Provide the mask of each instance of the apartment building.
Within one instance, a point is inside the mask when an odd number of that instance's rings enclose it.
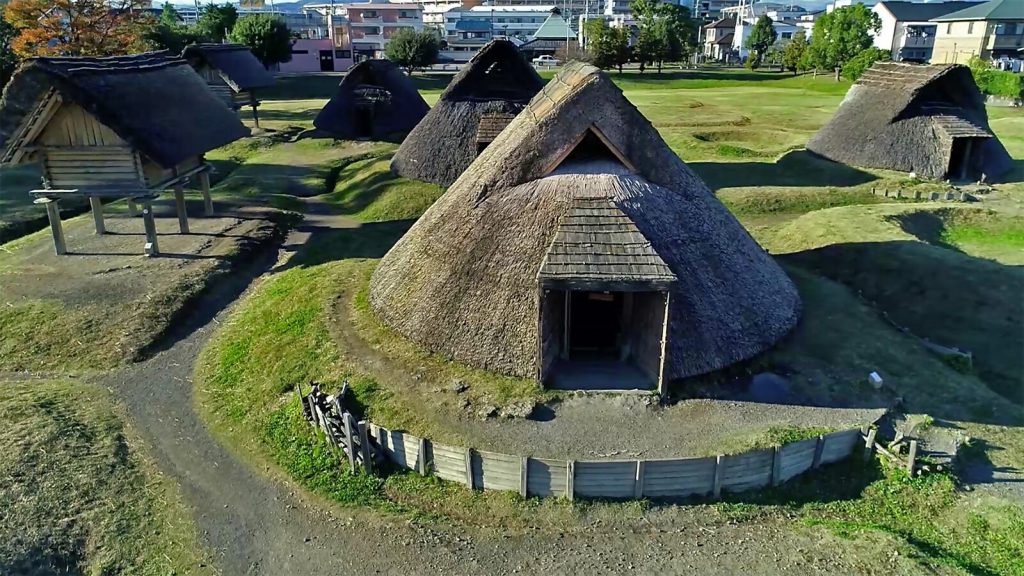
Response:
[[[978,56],[984,59],[991,59],[1003,57],[1019,57],[1024,46],[1024,0],[990,0],[932,19],[937,26],[931,63],[964,63],[973,56]]]
[[[925,3],[905,1],[892,1],[886,0],[875,5],[871,10],[880,17],[882,26],[874,38],[874,46],[890,53],[892,60],[899,61],[927,62],[931,60],[938,28],[938,24],[932,20],[976,5],[978,2],[956,1]]]

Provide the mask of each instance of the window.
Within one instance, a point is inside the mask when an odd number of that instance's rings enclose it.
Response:
[[[967,32],[968,34],[972,34],[974,29],[974,22],[969,22],[968,25]]]
[[[292,49],[290,53],[294,55],[297,54],[309,54],[309,50],[302,50]]]
[[[374,26],[370,26],[366,27],[360,27],[359,29],[363,32],[364,36],[367,35],[380,35],[381,31],[380,27]]]
[[[946,34],[951,34],[952,30],[952,24],[951,22],[946,24]]]
[[[1000,23],[996,24],[995,29],[995,35],[1014,35],[1018,33],[1018,23],[1014,22],[1007,23]]]
[[[792,39],[794,33],[790,32],[784,32],[781,34],[781,38],[785,40],[786,39]]]
[[[335,50],[335,58],[344,59],[351,58],[352,54],[351,55],[351,50]]]
[[[399,18],[406,19],[411,19],[416,17],[415,11],[403,10],[399,12]]]
[[[379,17],[378,12],[374,10],[360,11],[360,17],[363,19],[373,19]]]

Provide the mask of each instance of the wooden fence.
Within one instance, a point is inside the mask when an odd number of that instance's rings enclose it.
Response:
[[[441,444],[407,433],[388,429],[371,423],[356,422],[360,437],[347,447],[345,439],[331,441],[346,455],[358,453],[366,446],[366,456],[347,459],[352,470],[361,462],[372,462],[377,452],[399,467],[464,485],[474,489],[514,491],[524,496],[625,499],[707,496],[718,498],[723,491],[740,492],[778,484],[814,468],[848,458],[864,440],[860,429],[844,430],[772,448],[736,454],[689,458],[638,460],[564,460],[519,456]],[[346,413],[336,399],[335,404],[341,413]],[[328,425],[328,429],[334,431],[340,427]]]

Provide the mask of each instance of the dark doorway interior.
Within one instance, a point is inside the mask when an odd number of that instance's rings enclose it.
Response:
[[[320,71],[334,71],[334,55],[333,50],[320,50],[319,53]]]
[[[613,292],[575,292],[570,292],[570,313],[569,360],[620,360],[620,337],[622,316],[623,294]]]

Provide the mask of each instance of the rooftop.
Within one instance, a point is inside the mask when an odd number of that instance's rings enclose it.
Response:
[[[926,3],[905,1],[885,1],[878,4],[888,10],[898,21],[909,22],[920,22],[927,21],[968,8],[976,6],[980,2],[962,1],[957,1]]]
[[[532,36],[530,40],[547,39],[558,39],[575,38],[576,34],[572,32],[568,24],[560,14],[552,13]]]
[[[1024,20],[1024,7],[1019,0],[989,0],[991,1],[976,4],[955,12],[932,19],[936,21],[991,20]]]

